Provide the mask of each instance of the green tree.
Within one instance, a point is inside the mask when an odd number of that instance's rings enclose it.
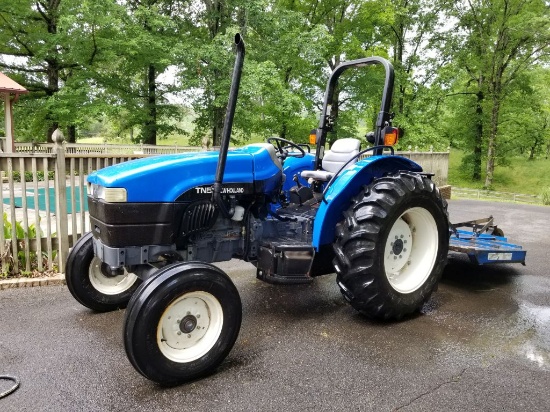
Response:
[[[59,127],[60,117],[55,109],[54,98],[64,83],[68,82],[79,66],[71,54],[73,47],[70,33],[62,21],[64,15],[75,14],[78,3],[73,0],[51,0],[45,1],[17,0],[6,0],[0,6],[0,67],[5,69],[30,91],[30,99],[40,99],[30,105],[36,109],[42,106],[40,116],[36,120],[31,130],[35,131],[38,124],[45,128],[47,139],[51,141],[51,136],[54,130]]]
[[[245,122],[237,122],[240,128],[251,133],[260,133],[268,136],[275,135],[296,141],[306,141],[310,131],[315,125],[316,104],[320,95],[320,75],[325,64],[323,57],[329,38],[325,27],[318,25],[310,25],[305,15],[292,2],[276,1],[269,7],[248,8],[249,23],[255,30],[249,30],[248,42],[249,46],[248,60],[243,78],[242,102],[240,116]],[[268,4],[268,2],[258,2],[259,5]]]
[[[156,144],[158,138],[175,131],[182,133],[173,123],[168,121],[170,117],[178,115],[178,107],[168,102],[166,96],[176,90],[174,85],[164,83],[159,78],[170,68],[178,64],[177,51],[181,40],[183,22],[182,18],[184,1],[170,0],[131,0],[115,2],[108,0],[110,11],[104,15],[104,21],[97,29],[94,36],[97,47],[97,55],[94,67],[90,68],[92,81],[98,87],[97,98],[102,104],[103,111],[113,118],[122,118],[117,121],[119,129],[118,133],[128,130],[133,138],[133,128],[139,128],[140,134],[134,139],[147,144]]]
[[[391,18],[384,3],[380,1],[340,0],[330,0],[321,2],[304,1],[300,2],[290,2],[306,16],[310,27],[320,26],[324,28],[328,34],[325,50],[323,57],[325,62],[322,72],[327,74],[344,61],[375,55],[387,56],[389,41],[381,33],[380,26],[387,24]],[[329,138],[331,142],[340,135],[354,135],[358,133],[357,127],[360,123],[367,124],[368,130],[373,126],[379,106],[379,93],[381,89],[380,76],[373,78],[370,70],[358,70],[345,73],[334,92],[333,101],[329,114],[334,120],[335,125],[334,132]],[[320,76],[318,71],[313,77],[316,82],[316,89],[324,92],[327,76]]]
[[[519,78],[535,64],[546,57],[550,43],[550,20],[548,4],[541,0],[515,0],[473,1],[466,2],[452,2],[447,4],[450,16],[456,19],[457,25],[451,28],[446,49],[450,50],[457,70],[463,70],[469,77],[467,84],[475,87],[476,103],[476,118],[475,127],[479,129],[478,138],[487,142],[485,187],[491,187],[501,134],[499,129],[501,112],[506,100],[515,88]]]

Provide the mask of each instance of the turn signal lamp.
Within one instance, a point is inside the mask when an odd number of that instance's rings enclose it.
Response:
[[[399,135],[399,129],[395,127],[386,127],[385,130],[384,141],[384,145],[389,146],[393,146],[398,143]]]
[[[316,133],[317,129],[312,129],[309,136],[309,144],[314,145],[316,144]]]

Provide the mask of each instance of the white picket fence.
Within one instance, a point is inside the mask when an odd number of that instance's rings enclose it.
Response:
[[[60,132],[56,131],[56,144],[45,146],[48,150],[37,150],[30,152],[0,153],[0,170],[2,174],[2,190],[0,190],[0,215],[7,224],[3,224],[3,229],[0,234],[1,275],[50,271],[64,272],[69,249],[81,235],[90,230],[87,212],[87,175],[93,171],[115,164],[150,155],[139,153],[124,154],[88,153],[89,148],[84,148],[84,153],[70,153]]]
[[[513,202],[533,204],[542,204],[542,199],[540,196],[496,191],[477,189],[459,188],[452,185],[452,198],[462,198],[486,200]]]

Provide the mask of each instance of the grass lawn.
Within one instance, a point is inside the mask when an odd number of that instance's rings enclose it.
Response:
[[[179,146],[188,146],[188,137],[173,136],[166,138],[162,139],[158,139],[157,143],[158,145]],[[93,137],[91,138],[81,138],[77,140],[77,143],[82,144],[101,144],[105,143],[104,138],[100,137]],[[121,139],[120,141],[112,140],[107,141],[106,143],[111,144],[132,144],[129,139]]]
[[[536,195],[540,195],[544,188],[550,188],[550,159],[540,158],[531,161],[523,156],[518,156],[509,159],[509,163],[504,166],[497,166],[495,169],[492,189],[496,191]],[[485,181],[485,164],[482,165],[482,179],[479,181],[471,181],[460,168],[463,152],[453,149],[450,156],[448,181],[451,185],[465,188],[482,189]]]

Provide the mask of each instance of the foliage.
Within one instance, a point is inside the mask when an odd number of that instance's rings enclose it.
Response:
[[[38,259],[42,259],[43,266],[47,266],[47,254],[43,252],[41,257],[34,252],[29,252],[29,266],[31,270],[28,272],[23,269],[27,266],[27,258],[24,249],[24,239],[34,239],[38,236],[42,238],[43,234],[39,226],[32,224],[28,226],[26,231],[22,223],[15,221],[15,228],[5,211],[3,217],[3,237],[5,241],[5,253],[1,256],[2,264],[0,278],[5,278],[19,274],[15,272],[15,265],[14,260],[17,259],[20,272],[22,276],[31,276],[38,271]],[[12,232],[14,229],[18,244],[18,252],[16,256],[10,255],[11,247]],[[55,260],[55,252],[53,257]]]
[[[25,178],[25,182],[33,182],[33,172],[29,171],[25,171],[24,174]],[[14,182],[21,182],[21,173],[17,171],[13,171],[12,175]],[[36,173],[36,177],[37,181],[44,181],[45,176],[43,171],[37,171]],[[54,179],[55,175],[55,172],[49,170],[48,175],[48,179],[50,180]]]
[[[550,22],[548,5],[543,0],[506,0],[457,2],[446,0],[323,0],[195,0],[58,0],[44,3],[31,0],[4,0],[0,6],[0,67],[32,92],[20,98],[15,109],[16,138],[30,141],[49,134],[57,126],[84,137],[97,137],[104,141],[125,141],[156,143],[161,139],[184,136],[193,144],[219,144],[225,115],[234,57],[231,43],[235,32],[241,32],[248,46],[232,136],[233,144],[263,140],[271,134],[303,142],[316,125],[329,71],[345,60],[375,55],[389,58],[395,66],[394,123],[405,130],[398,148],[419,147],[443,150],[450,146],[465,151],[462,169],[485,186],[492,186],[498,170],[518,154],[532,162],[550,153],[550,103],[548,55]],[[329,138],[360,136],[373,129],[378,112],[382,76],[375,70],[359,70],[345,74],[335,91],[331,113],[336,126]]]
[[[495,171],[493,183],[491,189],[502,192],[517,193],[535,195],[542,195],[541,188],[550,187],[550,175],[548,172],[549,160],[542,158],[537,158],[528,162],[528,152],[523,155],[510,156],[506,167],[500,167]],[[461,167],[462,159],[467,153],[453,148],[450,155],[448,183],[454,186],[468,188],[479,189],[483,189],[484,185],[484,174],[481,180],[473,180],[470,174]]]
[[[530,73],[537,63],[544,62],[550,47],[550,23],[548,6],[541,0],[499,0],[490,2],[480,1],[458,2],[443,2],[446,13],[457,22],[451,25],[440,41],[439,48],[442,58],[450,61],[446,65],[454,68],[455,73],[454,80],[450,79],[449,85],[454,89],[452,95],[467,94],[477,96],[472,106],[475,110],[475,115],[469,118],[472,128],[475,132],[473,136],[475,178],[479,178],[482,146],[486,149],[485,187],[489,187],[493,184],[494,171],[502,155],[502,134],[501,125],[507,109],[513,107],[514,94],[518,98],[517,90],[525,87],[531,79]]]
[[[540,195],[542,200],[543,205],[550,205],[550,186],[546,187],[542,190]]]

